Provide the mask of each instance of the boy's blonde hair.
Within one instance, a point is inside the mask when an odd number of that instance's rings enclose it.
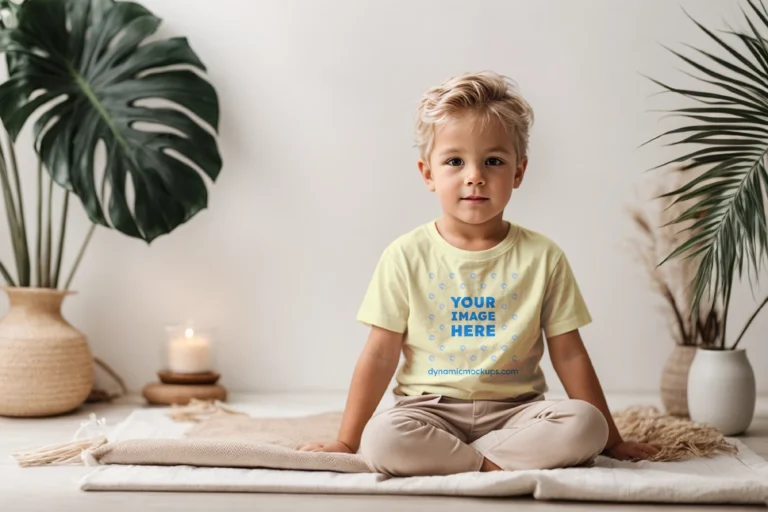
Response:
[[[515,83],[508,77],[489,71],[478,73],[467,73],[450,79],[437,86],[430,88],[424,95],[419,103],[416,124],[416,143],[423,159],[427,162],[433,147],[436,126],[452,116],[465,110],[473,111],[480,115],[483,123],[489,122],[494,118],[498,119],[508,132],[513,133],[518,165],[527,156],[529,131],[533,121],[533,109],[518,91]]]

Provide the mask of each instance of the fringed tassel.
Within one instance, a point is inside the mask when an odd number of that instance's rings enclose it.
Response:
[[[232,409],[219,400],[201,400],[193,398],[187,405],[183,405],[174,404],[169,415],[172,420],[180,422],[198,422],[217,414],[245,415],[245,413]]]
[[[108,443],[107,435],[93,435],[100,432],[104,427],[105,419],[98,419],[92,413],[89,420],[82,423],[74,437],[76,439],[83,433],[92,435],[86,439],[81,439],[69,442],[46,446],[32,450],[15,452],[10,455],[23,467],[50,465],[94,465],[99,464],[92,455],[92,451]],[[228,407],[218,400],[214,401],[193,399],[187,406],[174,405],[169,414],[174,421],[183,421],[198,422],[217,414],[241,415],[246,414]]]
[[[657,454],[648,460],[658,462],[678,461],[696,457],[711,457],[720,453],[734,454],[738,452],[738,448],[727,440],[720,431],[712,427],[681,418],[664,414],[652,406],[634,406],[621,411],[613,415],[616,425],[624,440],[658,445],[661,449]]]
[[[99,447],[107,443],[107,438],[103,436],[93,438],[51,445],[29,451],[19,451],[11,454],[14,459],[23,467],[50,465],[78,465],[83,464],[82,453]]]

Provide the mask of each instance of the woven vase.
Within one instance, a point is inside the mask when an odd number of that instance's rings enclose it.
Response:
[[[689,418],[688,400],[687,399],[688,377],[689,371],[694,357],[696,353],[696,346],[691,346],[675,345],[664,366],[661,379],[661,394],[662,402],[666,410],[667,414],[684,418]]]
[[[10,299],[10,307],[7,313],[0,321],[0,416],[29,417],[51,416],[72,411],[82,404],[89,395],[93,386],[94,376],[93,358],[85,336],[66,321],[61,315],[61,306],[65,296],[73,292],[40,288],[3,288]]]

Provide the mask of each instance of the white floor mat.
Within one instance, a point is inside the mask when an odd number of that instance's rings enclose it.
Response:
[[[465,473],[447,476],[392,478],[379,474],[343,474],[334,472],[220,468],[202,468],[186,466],[107,466],[98,468],[80,480],[80,489],[88,491],[152,491],[373,494],[451,495],[495,497],[529,495],[545,500],[581,500],[631,502],[709,503],[768,504],[768,463],[739,441],[731,438],[740,449],[738,456],[723,455],[674,463],[624,462],[599,456],[594,467],[484,473]],[[135,410],[110,436],[111,441],[145,438],[181,438],[191,424],[172,422],[166,415],[167,409]],[[235,407],[252,415],[273,416],[295,416],[324,412],[320,410],[272,410],[244,405]]]

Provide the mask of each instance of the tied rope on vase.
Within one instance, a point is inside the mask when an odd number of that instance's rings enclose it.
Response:
[[[106,402],[110,402],[114,399],[124,396],[128,394],[127,386],[121,376],[105,362],[97,357],[93,357],[94,363],[110,376],[115,381],[119,387],[120,391],[116,393],[110,393],[104,389],[97,388],[95,385],[88,397],[87,396],[86,402],[91,403]]]

